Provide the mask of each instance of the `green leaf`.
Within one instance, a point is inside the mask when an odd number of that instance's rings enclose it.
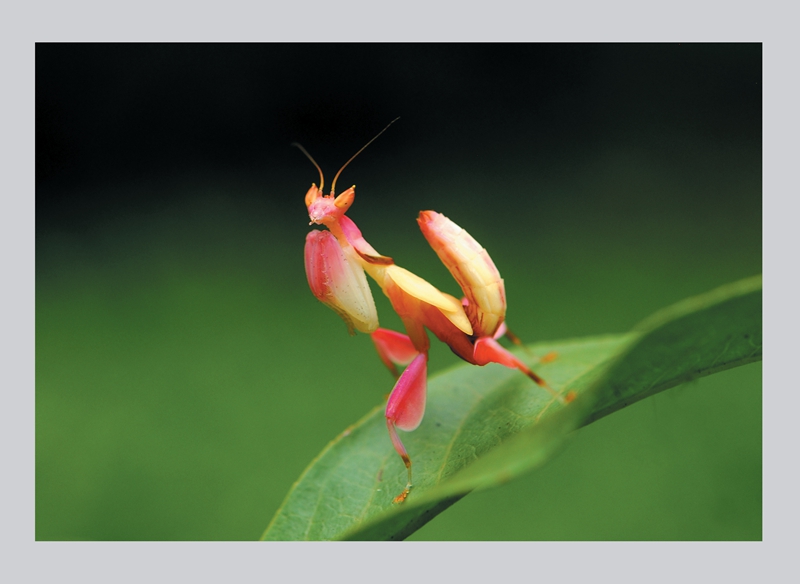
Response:
[[[406,469],[390,444],[381,405],[332,441],[298,479],[261,539],[270,540],[403,539],[473,489],[481,489],[499,485],[546,462],[570,432],[634,402],[694,378],[762,359],[761,309],[761,276],[737,282],[676,304],[653,315],[628,334],[554,342],[530,347],[535,354],[557,351],[558,359],[532,367],[556,389],[575,391],[578,397],[565,407],[518,372],[494,365],[481,368],[463,364],[430,378],[425,420],[417,430],[402,436],[413,462],[414,486],[405,504],[392,504],[392,499],[404,489]]]

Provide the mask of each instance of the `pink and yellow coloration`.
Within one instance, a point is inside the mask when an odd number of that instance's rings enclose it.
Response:
[[[412,486],[411,460],[396,430],[413,431],[421,423],[425,410],[428,351],[430,344],[426,329],[447,345],[462,359],[477,366],[495,362],[519,370],[563,402],[570,401],[573,395],[561,396],[521,361],[498,343],[497,339],[507,333],[505,322],[506,302],[503,279],[485,249],[464,230],[443,215],[432,211],[421,211],[418,220],[422,233],[461,287],[464,297],[460,300],[439,290],[423,279],[395,264],[391,258],[380,254],[365,240],[356,225],[345,214],[354,200],[355,186],[335,197],[336,174],[330,195],[322,195],[323,178],[321,170],[306,151],[300,147],[320,172],[320,187],[312,185],[305,198],[311,224],[325,225],[329,231],[314,230],[306,237],[305,266],[310,287],[315,296],[343,318],[351,334],[356,330],[370,334],[382,361],[398,379],[388,399],[385,415],[391,441],[408,470],[407,486],[394,502],[404,502]],[[364,272],[378,283],[403,322],[407,335],[380,328],[374,303]],[[401,376],[397,374],[397,365],[406,367]]]

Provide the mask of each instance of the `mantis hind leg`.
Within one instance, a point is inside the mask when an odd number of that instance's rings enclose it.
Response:
[[[387,417],[387,425],[391,440],[395,449],[401,457],[407,469],[408,474],[408,478],[406,486],[400,494],[393,499],[393,503],[402,503],[407,497],[413,485],[412,482],[412,463],[403,444],[398,435],[394,422]]]
[[[567,403],[576,397],[573,392],[568,393],[566,397],[562,395],[550,386],[546,381],[531,370],[528,366],[502,346],[498,342],[495,338],[488,337],[484,337],[476,340],[474,344],[474,350],[473,357],[477,365],[485,365],[489,363],[497,363],[513,369],[519,370],[531,379],[539,386],[551,393],[556,399],[562,403]]]
[[[503,336],[515,345],[523,349],[528,356],[539,361],[541,363],[549,363],[556,359],[558,356],[557,352],[553,351],[549,352],[541,357],[537,357],[527,346],[523,344],[522,340],[508,328],[504,321],[493,336],[494,340],[498,340]]]
[[[408,475],[407,485],[400,495],[394,499],[394,503],[401,503],[406,499],[412,486],[412,465],[411,460],[397,432],[397,428],[410,432],[417,428],[421,422],[424,415],[426,397],[427,353],[420,353],[412,361],[399,378],[388,400],[385,415],[390,438],[395,449],[402,459],[407,469]]]

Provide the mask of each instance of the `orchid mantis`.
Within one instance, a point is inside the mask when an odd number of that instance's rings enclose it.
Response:
[[[506,300],[503,280],[486,250],[464,230],[442,214],[431,211],[421,211],[417,220],[424,236],[460,286],[464,295],[462,300],[440,291],[428,282],[394,263],[391,257],[380,254],[365,240],[355,223],[345,214],[354,201],[355,186],[335,196],[335,185],[340,173],[357,155],[390,126],[387,126],[346,162],[334,178],[329,195],[323,195],[324,178],[321,168],[300,145],[296,144],[320,172],[320,186],[312,185],[304,197],[311,223],[325,226],[328,230],[313,230],[307,236],[305,246],[305,267],[310,288],[315,296],[343,318],[351,335],[358,331],[370,334],[381,360],[397,379],[386,406],[385,417],[391,442],[407,468],[408,480],[405,489],[394,499],[395,503],[404,502],[412,487],[412,462],[396,430],[413,431],[421,424],[425,410],[427,365],[430,344],[426,328],[463,360],[476,365],[496,363],[519,370],[563,403],[570,400],[572,396],[563,397],[525,364],[497,342],[504,334],[513,339],[505,325]],[[403,322],[407,334],[379,328],[377,312],[365,273],[378,284]],[[399,377],[397,366],[407,366]]]

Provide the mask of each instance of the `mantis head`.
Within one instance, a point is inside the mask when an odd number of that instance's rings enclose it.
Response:
[[[332,189],[330,195],[324,196],[316,184],[312,184],[305,197],[305,202],[308,209],[310,224],[320,224],[328,226],[339,221],[352,204],[354,200],[355,192],[355,186],[351,187],[336,197]]]
[[[312,185],[306,194],[305,201],[309,214],[310,224],[322,224],[330,228],[331,224],[337,223],[353,203],[355,194],[355,186],[351,187],[339,195],[335,197],[335,186],[339,176],[347,165],[399,118],[396,118],[360,149],[339,169],[332,182],[331,191],[327,196],[323,194],[324,177],[321,169],[310,154],[298,143],[292,143],[301,150],[317,169],[320,175],[320,186]]]

